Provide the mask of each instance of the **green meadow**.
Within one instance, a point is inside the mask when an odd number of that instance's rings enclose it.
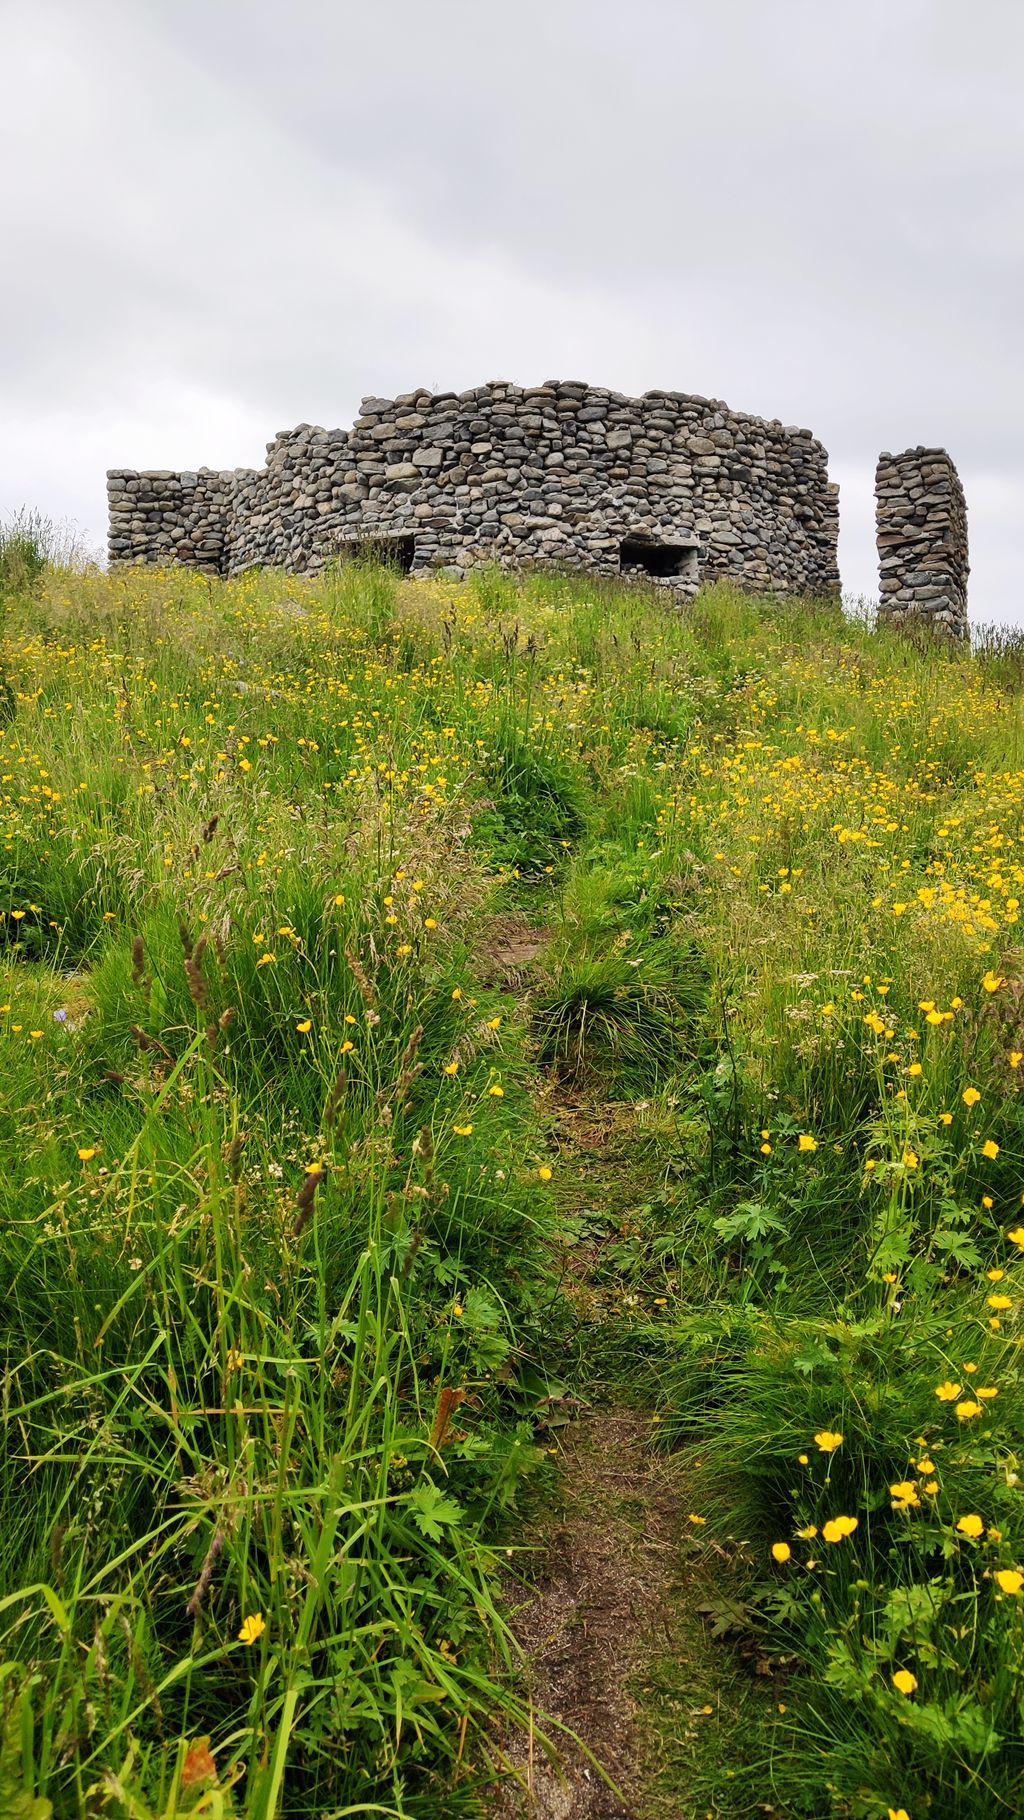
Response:
[[[681,1753],[665,1730],[686,1665],[661,1659],[638,1678],[639,1816],[991,1820],[1024,1804],[1024,1390],[1021,1383],[1024,1293],[1024,662],[1013,638],[982,640],[973,655],[871,629],[825,604],[760,601],[714,587],[678,614],[656,593],[552,576],[415,583],[357,564],[309,581],[263,571],[223,584],[181,571],[92,572],[22,560],[0,565],[0,1391],[0,1813],[14,1820],[487,1816],[524,1724],[557,1753],[559,1716],[534,1712],[516,1630],[516,1575],[566,1488],[565,1417],[627,1406],[687,1484],[677,1556],[706,1577],[707,1610],[685,1616],[744,1724],[680,1709]],[[582,1197],[560,1107],[614,1123],[620,1144],[603,1195]]]

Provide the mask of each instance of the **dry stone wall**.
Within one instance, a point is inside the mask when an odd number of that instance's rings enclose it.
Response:
[[[967,600],[968,552],[965,496],[955,466],[945,450],[919,447],[894,455],[882,452],[876,471],[876,518],[880,573],[881,615],[891,623],[924,622],[936,631],[959,639],[968,637]]]
[[[691,593],[701,580],[725,577],[776,594],[837,594],[838,489],[828,481],[826,451],[810,432],[735,412],[719,401],[655,390],[638,399],[580,382],[553,381],[527,389],[497,381],[459,394],[416,391],[391,399],[368,397],[350,432],[301,425],[270,442],[264,469],[175,473],[111,470],[108,479],[111,564],[185,564],[227,577],[257,563],[314,573],[327,560],[373,546],[416,574],[440,568],[458,574],[491,560],[507,568],[529,564],[648,576],[679,594]]]
[[[226,546],[235,488],[243,472],[220,472],[203,469],[197,472],[110,470],[107,476],[109,526],[108,555],[111,566],[146,563],[165,565],[182,564],[217,574],[225,573]]]

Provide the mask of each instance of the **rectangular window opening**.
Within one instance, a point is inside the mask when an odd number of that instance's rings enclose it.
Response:
[[[681,543],[663,542],[642,535],[637,535],[622,540],[619,552],[621,573],[645,574],[658,579],[678,578],[691,582],[698,581],[698,545],[694,542]]]
[[[410,534],[383,535],[347,540],[338,546],[338,559],[343,562],[375,563],[407,574],[412,570],[415,556],[415,537]]]

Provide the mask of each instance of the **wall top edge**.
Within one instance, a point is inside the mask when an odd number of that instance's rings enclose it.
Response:
[[[944,447],[919,445],[894,453],[884,450],[878,456],[878,466],[889,463],[900,463],[905,461],[940,460],[953,465],[952,458]]]
[[[651,389],[639,396],[631,396],[579,380],[548,380],[537,386],[519,386],[504,380],[495,380],[463,392],[434,392],[422,387],[388,399],[371,394],[363,398],[355,427],[330,429],[306,422],[278,432],[266,446],[267,465],[290,448],[321,444],[342,449],[364,428],[411,411],[423,416],[443,407],[441,414],[457,416],[487,403],[538,405],[550,400],[584,408],[602,406],[643,417],[659,410],[693,410],[720,415],[728,426],[778,442],[799,443],[827,458],[827,451],[810,429],[736,410],[723,400],[663,389]],[[212,479],[227,482],[248,479],[265,470],[245,467],[226,470],[202,468],[180,472],[119,467],[106,470],[109,490],[120,491],[119,484],[129,480],[176,481],[188,488]],[[884,454],[882,460],[900,459]]]
[[[769,419],[733,408],[722,399],[657,388],[636,397],[577,380],[568,381],[548,380],[539,386],[520,386],[504,380],[495,380],[462,392],[433,392],[424,386],[389,398],[372,394],[362,398],[357,420],[385,418],[396,412],[430,410],[440,405],[465,409],[482,402],[530,403],[552,399],[581,404],[605,404],[637,412],[663,405],[713,411],[744,425],[812,443],[818,440],[808,427],[783,423],[779,418]],[[351,429],[332,428],[305,422],[277,433],[274,443],[304,437],[311,439],[346,437]]]

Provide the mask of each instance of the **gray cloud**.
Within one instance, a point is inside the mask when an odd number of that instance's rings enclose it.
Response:
[[[874,592],[870,488],[876,451],[922,441],[947,445],[961,468],[971,512],[973,617],[1024,621],[1016,584],[1024,365],[1017,322],[1024,256],[1019,201],[1024,153],[1019,107],[1024,17],[1010,0],[863,0],[694,3],[678,0],[519,0],[514,9],[468,0],[295,0],[287,10],[262,0],[40,0],[4,21],[9,67],[17,71],[0,124],[0,194],[7,276],[0,287],[0,510],[28,498],[103,535],[102,471],[108,464],[255,464],[272,432],[300,419],[346,423],[364,392],[572,375],[634,391],[661,385],[723,397],[739,407],[810,425],[826,442],[843,489],[842,572],[851,593]]]

